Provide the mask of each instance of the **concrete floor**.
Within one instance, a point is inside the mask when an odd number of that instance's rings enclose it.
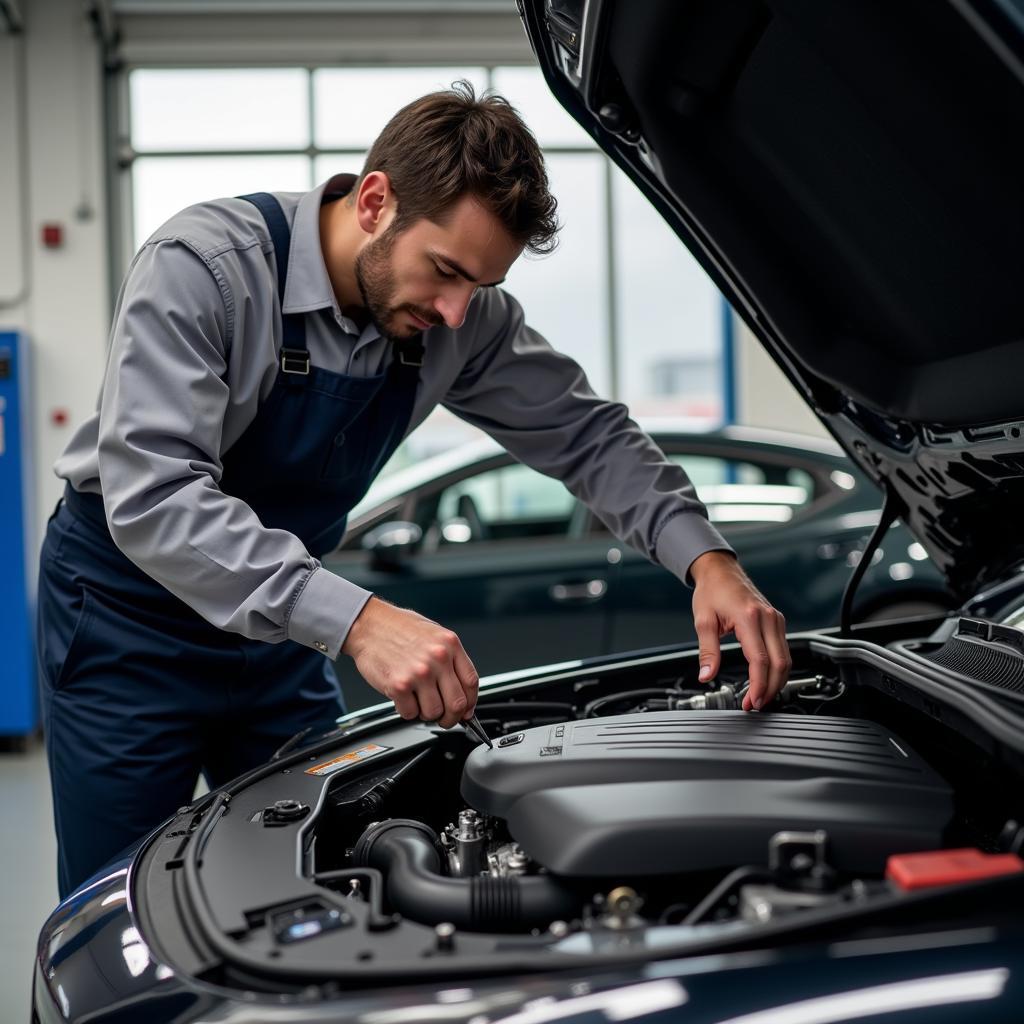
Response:
[[[43,923],[58,901],[56,877],[56,847],[53,833],[48,773],[42,742],[33,742],[27,753],[0,752],[0,804],[3,826],[0,830],[0,872],[5,920],[0,936],[0,1016],[5,1021],[28,1021],[30,1009],[30,991],[36,939]]]

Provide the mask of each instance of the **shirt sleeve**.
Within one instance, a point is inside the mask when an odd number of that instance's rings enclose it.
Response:
[[[629,416],[626,406],[597,397],[579,364],[554,350],[544,338],[525,324],[522,309],[512,297],[498,288],[481,293],[471,310],[477,335],[481,338],[443,402],[451,411],[489,433],[517,459],[544,474],[559,479],[604,522],[613,534],[689,584],[689,569],[695,559],[709,550],[733,551],[708,520],[707,513],[685,471],[670,461]]]
[[[272,643],[291,639],[334,657],[370,593],[323,569],[293,533],[265,527],[248,504],[221,491],[221,434],[230,391],[225,381],[229,351],[241,342],[233,336],[234,298],[222,270],[179,238],[148,243],[136,258],[126,280],[115,315],[100,412],[98,454],[100,480],[108,524],[116,546],[136,565],[218,628]]]

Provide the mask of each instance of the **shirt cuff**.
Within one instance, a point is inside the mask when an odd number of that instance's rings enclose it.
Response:
[[[333,660],[338,657],[350,629],[372,593],[318,566],[309,576],[293,607],[286,625],[288,638],[322,653]]]
[[[656,538],[655,553],[657,561],[691,588],[694,584],[689,574],[690,565],[700,556],[708,551],[719,550],[735,554],[731,547],[712,524],[698,512],[680,512],[666,521]]]

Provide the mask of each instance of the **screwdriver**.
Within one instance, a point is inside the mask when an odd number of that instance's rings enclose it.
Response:
[[[485,743],[489,749],[493,749],[493,744],[479,720],[475,712],[472,717],[460,723],[467,732],[481,742]]]

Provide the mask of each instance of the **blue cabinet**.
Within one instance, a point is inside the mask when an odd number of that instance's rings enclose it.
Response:
[[[36,560],[30,422],[29,352],[26,337],[15,333],[0,332],[0,736],[23,736],[35,730],[38,722],[38,706],[33,631]]]

